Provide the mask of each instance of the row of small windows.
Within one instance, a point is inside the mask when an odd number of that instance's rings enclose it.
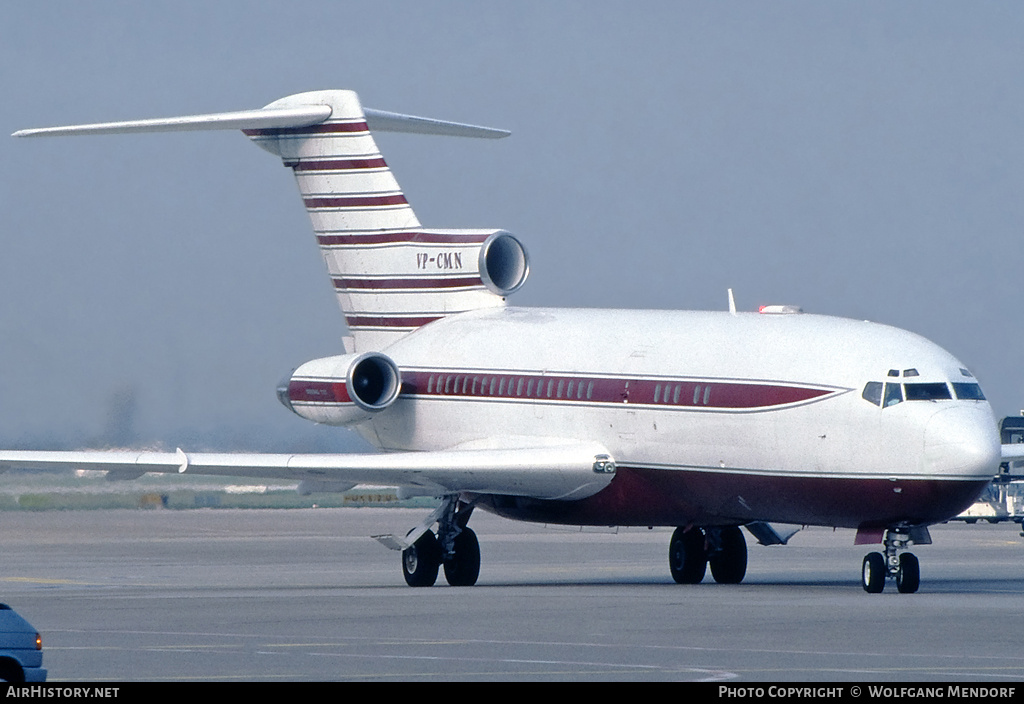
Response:
[[[427,377],[426,393],[444,395],[538,398],[611,402],[623,402],[630,398],[630,382],[599,380],[604,384],[595,390],[595,380],[551,377],[528,377],[504,375],[432,374]],[[712,384],[669,383],[665,384],[657,383],[653,390],[653,404],[709,405],[712,394]],[[649,386],[637,385],[638,400],[651,393]],[[639,401],[650,403],[651,396],[646,396],[646,401]]]
[[[664,386],[658,383],[655,387],[653,402],[656,404],[660,403],[667,404],[679,404],[681,395],[683,392],[683,385],[679,384],[673,385],[669,384]],[[702,387],[699,383],[693,387],[692,405],[708,405],[711,394],[711,385]],[[683,402],[686,403],[687,399],[683,398]]]
[[[953,382],[948,385],[944,382],[924,383],[909,383],[901,384],[890,382],[868,382],[865,386],[861,397],[877,406],[888,407],[904,401],[928,401],[951,400],[954,393],[957,400],[986,400],[979,385],[975,383],[963,383]]]
[[[482,396],[488,396],[592,400],[594,385],[593,381],[549,378],[464,375],[442,375],[429,375],[427,387],[427,393]]]

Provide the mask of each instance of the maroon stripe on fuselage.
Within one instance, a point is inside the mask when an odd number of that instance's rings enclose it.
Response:
[[[655,382],[648,380],[630,382],[629,402],[664,405],[685,405],[727,408],[750,408],[783,405],[805,401],[830,393],[828,390],[770,384],[756,384],[710,381],[704,382]]]
[[[351,403],[352,401],[348,393],[346,384],[342,381],[325,379],[292,379],[288,386],[288,398],[293,402],[336,403]]]
[[[371,159],[341,159],[329,160],[301,161],[293,165],[293,170],[302,172],[309,171],[338,171],[382,168],[386,168],[387,166],[383,158],[373,158]]]
[[[304,203],[307,208],[334,208],[403,205],[407,204],[406,198],[400,194],[381,195],[337,196],[304,198]]]
[[[761,520],[785,523],[853,528],[886,527],[900,523],[915,525],[939,522],[956,515],[969,506],[988,483],[984,480],[945,481],[932,479],[917,479],[805,477],[698,470],[657,469],[619,465],[610,485],[592,497],[576,501],[549,501],[519,497],[484,497],[481,507],[508,518],[537,522],[576,525],[661,526],[706,526],[738,524]]]
[[[530,400],[573,401],[599,403],[639,404],[657,407],[682,407],[704,409],[738,410],[775,407],[810,401],[841,391],[836,389],[795,386],[778,383],[737,382],[712,380],[696,381],[585,377],[566,375],[541,375],[440,370],[436,372],[422,371],[403,371],[403,393],[424,396],[495,397]]]
[[[406,290],[429,289],[463,288],[484,285],[480,277],[450,278],[417,278],[375,279],[333,278],[335,289],[386,290]]]
[[[415,328],[440,319],[443,316],[423,317],[394,317],[372,316],[346,316],[346,322],[350,328],[357,327],[372,327]]]
[[[342,122],[319,124],[305,127],[291,128],[242,129],[243,133],[250,137],[302,136],[307,135],[368,132],[368,127],[365,121],[348,123]]]
[[[411,231],[413,232],[400,232],[365,234],[322,234],[317,236],[318,243],[323,246],[340,245],[412,244],[446,244],[467,245],[483,243],[489,235],[469,235],[454,233],[435,233]]]

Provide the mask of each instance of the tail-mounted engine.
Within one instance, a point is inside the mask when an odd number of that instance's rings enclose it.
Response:
[[[478,267],[481,278],[486,288],[500,296],[505,296],[517,290],[525,281],[529,272],[529,262],[525,248],[517,238],[507,231],[499,230],[494,232],[485,240],[480,249]]]
[[[298,415],[314,422],[338,426],[344,426],[359,423],[388,408],[398,397],[401,387],[401,377],[397,365],[385,354],[372,352],[361,354],[350,354],[319,359],[304,363],[278,385],[277,394],[281,403]]]

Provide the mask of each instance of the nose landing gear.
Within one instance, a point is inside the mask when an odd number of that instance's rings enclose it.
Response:
[[[899,550],[906,548],[909,543],[927,544],[931,542],[926,527],[906,529],[889,529],[885,531],[884,544],[884,554],[876,552],[866,555],[862,564],[862,586],[869,593],[881,593],[884,589],[886,578],[895,579],[897,590],[901,593],[914,593],[919,589],[920,575],[919,561],[914,554],[907,552],[898,555]]]

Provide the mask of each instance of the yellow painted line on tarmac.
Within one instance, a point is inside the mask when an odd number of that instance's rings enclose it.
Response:
[[[0,582],[32,583],[35,584],[68,585],[89,585],[94,583],[76,581],[64,579],[53,579],[37,577],[1,577]]]

